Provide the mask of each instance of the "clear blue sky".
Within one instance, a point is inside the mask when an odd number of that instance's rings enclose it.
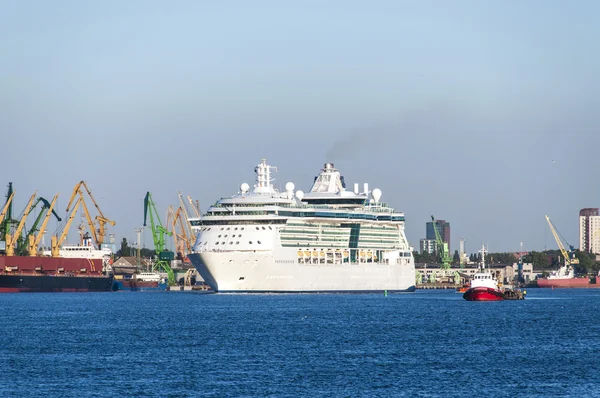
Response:
[[[220,197],[234,194],[242,181],[252,183],[254,166],[264,157],[279,168],[276,183],[294,182],[299,189],[307,190],[325,161],[333,161],[349,182],[367,183],[384,191],[382,199],[406,213],[408,238],[415,247],[425,235],[425,224],[432,214],[452,224],[452,249],[458,248],[458,238],[465,237],[469,253],[486,241],[490,251],[517,251],[522,240],[527,251],[556,247],[543,215],[547,213],[570,244],[578,245],[578,211],[584,207],[600,207],[600,186],[598,182],[600,139],[600,53],[598,49],[600,1],[336,1],[4,1],[0,1],[0,126],[4,183],[14,182],[20,209],[34,190],[48,199],[60,191],[59,208],[62,215],[73,186],[82,179],[88,183],[106,216],[116,221],[116,239],[135,239],[134,229],[143,223],[143,196],[150,190],[162,214],[169,204],[177,204],[177,190],[200,201],[204,209]]]

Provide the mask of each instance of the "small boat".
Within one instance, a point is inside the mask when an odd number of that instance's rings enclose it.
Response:
[[[470,285],[466,284],[465,285],[457,287],[456,290],[457,293],[464,293],[469,289]]]
[[[497,280],[491,272],[485,270],[485,255],[487,252],[484,245],[480,251],[482,255],[482,260],[478,272],[476,273],[471,281],[469,289],[463,294],[463,298],[468,301],[500,301],[504,300],[504,293],[499,289]]]

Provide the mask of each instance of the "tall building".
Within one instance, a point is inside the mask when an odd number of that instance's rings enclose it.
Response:
[[[441,237],[442,241],[448,244],[449,255],[452,256],[452,252],[450,248],[450,223],[443,220],[435,220],[436,225]],[[433,222],[426,222],[426,239],[431,240],[435,240],[436,238],[434,229]]]
[[[580,210],[579,221],[579,246],[580,250],[589,253],[600,254],[600,213],[599,208],[585,208]]]

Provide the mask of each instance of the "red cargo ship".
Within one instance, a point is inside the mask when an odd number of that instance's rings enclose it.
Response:
[[[0,292],[104,292],[112,290],[114,276],[103,274],[103,259],[49,257],[7,256],[0,256]]]
[[[538,278],[537,281],[538,287],[543,288],[600,288],[600,284],[598,284],[598,277],[593,278],[585,277],[573,277],[569,278],[565,277],[561,278],[556,278],[549,277],[547,278]]]

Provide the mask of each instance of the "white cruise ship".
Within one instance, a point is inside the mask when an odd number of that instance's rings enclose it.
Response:
[[[248,183],[241,184],[239,192],[231,197],[219,199],[202,217],[189,219],[197,236],[193,252],[188,257],[205,281],[217,292],[394,292],[415,291],[415,271],[413,255],[404,231],[404,213],[396,212],[381,200],[381,189],[368,190],[368,184],[363,184],[363,191],[359,193],[359,184],[354,184],[354,191],[346,191],[344,179],[331,163],[327,163],[315,179],[310,192],[294,191],[295,185],[289,181],[285,186],[285,192],[280,192],[273,187],[272,172],[277,170],[263,160],[256,168],[256,184],[251,192]]]

